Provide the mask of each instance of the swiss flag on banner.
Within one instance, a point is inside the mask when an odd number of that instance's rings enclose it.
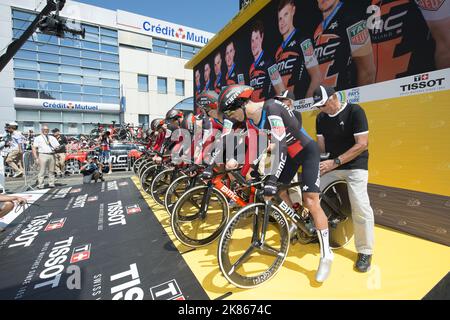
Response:
[[[50,231],[63,228],[64,224],[66,220],[66,218],[61,218],[63,219],[54,220],[50,221],[50,222],[46,227],[44,230],[45,231]]]
[[[136,204],[137,205],[127,206],[127,214],[129,215],[139,213],[141,212],[141,208]]]

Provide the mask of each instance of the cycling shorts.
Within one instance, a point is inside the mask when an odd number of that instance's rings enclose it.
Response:
[[[301,181],[302,192],[320,193],[320,151],[318,145],[315,141],[311,141],[306,145],[302,151],[293,158],[288,156],[286,162],[285,166],[278,181],[284,185],[289,185],[297,173],[300,166],[302,166]]]

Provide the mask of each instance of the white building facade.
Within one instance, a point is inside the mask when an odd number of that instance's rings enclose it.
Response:
[[[74,27],[83,27],[87,30],[85,38],[68,34],[64,39],[37,32],[30,38],[0,74],[0,126],[7,122],[17,121],[22,131],[39,130],[40,124],[46,123],[61,130],[65,134],[89,133],[97,123],[107,124],[120,122],[144,125],[156,118],[163,117],[170,108],[193,95],[192,71],[184,68],[185,63],[214,36],[210,33],[164,21],[119,10],[113,11],[72,1],[67,1],[60,15],[75,20]],[[35,18],[37,12],[45,6],[46,1],[36,0],[0,0],[0,50],[19,37]]]

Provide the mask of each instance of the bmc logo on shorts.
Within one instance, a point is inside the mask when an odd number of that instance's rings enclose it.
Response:
[[[417,5],[421,8],[425,10],[433,11],[437,11],[442,5],[446,0],[416,0]]]

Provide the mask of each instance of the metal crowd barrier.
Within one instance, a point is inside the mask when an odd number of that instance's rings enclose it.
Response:
[[[38,162],[35,160],[31,151],[25,151],[23,155],[24,178],[24,188],[26,191],[30,190],[34,190],[32,186],[36,181],[38,176],[39,171],[39,167]]]

